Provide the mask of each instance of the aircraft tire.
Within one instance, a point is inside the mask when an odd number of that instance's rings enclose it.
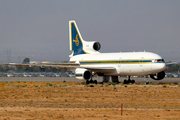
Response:
[[[135,80],[132,80],[131,83],[134,84],[135,82]]]
[[[86,79],[86,84],[89,84],[91,82],[87,80]]]
[[[90,80],[90,83],[94,83],[94,81],[92,80]]]
[[[146,81],[145,84],[149,84],[149,81]]]
[[[128,84],[128,81],[125,79],[123,83],[126,84]]]
[[[127,83],[128,84],[132,82],[131,80],[128,80]]]
[[[94,80],[94,83],[97,84],[97,80]]]

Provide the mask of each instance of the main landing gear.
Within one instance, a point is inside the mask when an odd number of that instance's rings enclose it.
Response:
[[[97,84],[97,80],[92,80],[92,77],[97,73],[93,74],[92,73],[91,71],[91,75],[90,80],[88,79],[86,79],[86,84],[88,84],[92,83]]]
[[[133,85],[135,82],[135,80],[131,80],[130,77],[131,76],[128,76],[128,80],[125,79],[123,83],[126,84],[132,83]]]
[[[93,79],[89,80],[86,80],[86,84],[88,84],[92,83],[97,84],[97,80],[91,80]]]

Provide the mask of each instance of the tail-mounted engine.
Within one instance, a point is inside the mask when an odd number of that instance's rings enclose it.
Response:
[[[91,42],[85,41],[83,43],[83,49],[88,53],[92,53],[100,50],[101,46],[102,45],[98,42],[94,41]]]
[[[70,54],[70,57],[81,54],[85,54],[98,53],[99,49],[100,51],[101,46],[99,42],[93,41],[85,41],[82,37],[78,28],[75,21],[73,20],[71,21],[69,21],[69,30],[70,46],[70,50],[74,51],[73,52],[71,56]]]
[[[86,69],[78,68],[75,70],[75,76],[77,79],[84,80],[89,80],[90,79],[92,75],[91,72]]]
[[[151,75],[150,76],[151,78],[155,80],[162,80],[165,76],[165,72],[164,71]]]

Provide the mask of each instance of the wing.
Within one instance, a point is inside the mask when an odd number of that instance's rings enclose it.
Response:
[[[43,68],[48,67],[62,69],[73,69],[79,67],[79,64],[77,63],[44,63],[30,64],[24,64],[10,63],[5,63],[5,65],[17,66],[30,67],[39,67]]]
[[[71,69],[82,68],[87,69],[91,71],[98,72],[108,72],[116,69],[113,67],[95,67],[91,66],[93,67],[85,66],[80,66],[80,64],[78,63],[39,63],[35,64],[37,63],[31,64],[25,64],[9,63],[5,63],[5,65],[18,66],[28,67],[32,67],[36,66],[34,67],[39,67],[43,68],[48,67],[60,69]]]
[[[79,66],[81,64],[77,63],[39,63],[37,64],[46,65],[66,65],[69,66],[67,65],[75,66]]]

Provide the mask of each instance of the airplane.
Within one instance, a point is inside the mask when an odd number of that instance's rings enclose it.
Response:
[[[70,22],[69,20],[69,41],[70,49],[72,52],[72,54],[68,56],[70,57],[69,63],[44,63],[26,64],[8,63],[5,65],[23,66],[30,67],[35,66],[39,66],[43,68],[46,67],[52,67],[56,68],[63,69],[75,70],[75,77],[80,80],[85,80],[87,84],[92,83],[96,83],[97,85],[97,80],[92,79],[95,75],[104,77],[102,82],[109,82],[111,76],[112,83],[113,82],[119,82],[118,77],[119,76],[128,76],[128,80],[124,80],[125,85],[126,84],[131,83],[135,83],[135,80],[131,80],[130,77],[133,76],[145,76],[150,75],[150,77],[154,80],[161,80],[165,77],[165,73],[164,71],[166,67],[166,64],[163,58],[159,55],[155,53],[149,52],[124,52],[104,53],[100,53],[99,51],[101,47],[100,43],[96,41],[85,41],[82,37],[75,21],[71,20]]]

